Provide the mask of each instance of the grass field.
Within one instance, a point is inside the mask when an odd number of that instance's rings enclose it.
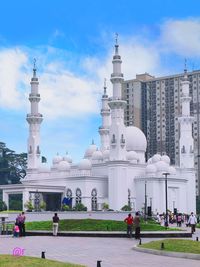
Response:
[[[59,225],[59,231],[126,231],[126,225],[127,224],[122,221],[105,220],[83,219],[68,219],[64,220],[60,220]],[[52,222],[50,221],[43,221],[39,222],[27,222],[26,225],[26,229],[29,230],[52,230]],[[141,223],[141,231],[162,231],[166,230],[165,227],[161,226],[153,221],[152,220],[146,223],[144,222]],[[173,230],[178,230],[176,229],[170,229],[170,228],[166,231]]]
[[[66,263],[59,262],[45,259],[31,257],[21,256],[23,257],[18,257],[10,255],[0,255],[0,266],[3,267],[81,267],[81,266],[83,267],[83,265],[78,265],[74,264]]]
[[[146,248],[150,249],[161,250],[161,245],[162,241],[164,243],[164,247],[163,251],[181,252],[188,253],[200,254],[200,242],[195,241],[191,240],[179,239],[166,239],[164,240],[154,241],[147,243],[141,245],[140,247]]]
[[[17,210],[8,210],[4,211],[1,211],[0,214],[3,213],[7,213],[5,214],[9,213],[7,214],[12,213],[21,213],[23,211]]]

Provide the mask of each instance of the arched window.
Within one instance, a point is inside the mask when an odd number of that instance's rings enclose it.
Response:
[[[67,189],[67,190],[66,194],[67,198],[72,198],[72,190],[71,189]]]
[[[97,209],[97,191],[95,187],[93,190],[92,188],[91,195],[91,203],[92,211],[96,211]]]
[[[68,188],[66,192],[66,205],[68,205],[71,209],[72,207],[72,190]]]
[[[77,188],[76,191],[76,205],[80,203],[81,203],[81,196],[82,194],[80,188]]]
[[[132,190],[128,189],[128,206],[131,207],[131,191]]]

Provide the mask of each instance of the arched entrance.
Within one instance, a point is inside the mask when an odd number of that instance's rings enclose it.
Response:
[[[92,211],[96,211],[97,209],[97,191],[95,187],[93,190],[92,188],[91,197],[91,205]]]
[[[76,205],[81,203],[81,198],[82,194],[80,188],[77,188],[76,191]]]

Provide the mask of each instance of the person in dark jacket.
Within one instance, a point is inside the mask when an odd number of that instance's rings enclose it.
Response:
[[[140,239],[140,219],[139,214],[137,211],[133,221],[135,229],[135,239]]]
[[[57,236],[58,230],[59,220],[59,216],[58,218],[57,213],[55,213],[52,219],[53,219],[53,236]]]

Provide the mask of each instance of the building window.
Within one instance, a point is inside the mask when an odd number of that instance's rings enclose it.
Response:
[[[91,201],[92,203],[91,202],[92,211],[96,211],[97,209],[97,191],[95,187],[93,190],[92,188],[91,197]]]
[[[76,191],[76,205],[81,203],[81,196],[82,194],[80,188],[77,188]]]
[[[67,189],[67,190],[66,194],[67,198],[72,198],[72,190],[71,189]]]

